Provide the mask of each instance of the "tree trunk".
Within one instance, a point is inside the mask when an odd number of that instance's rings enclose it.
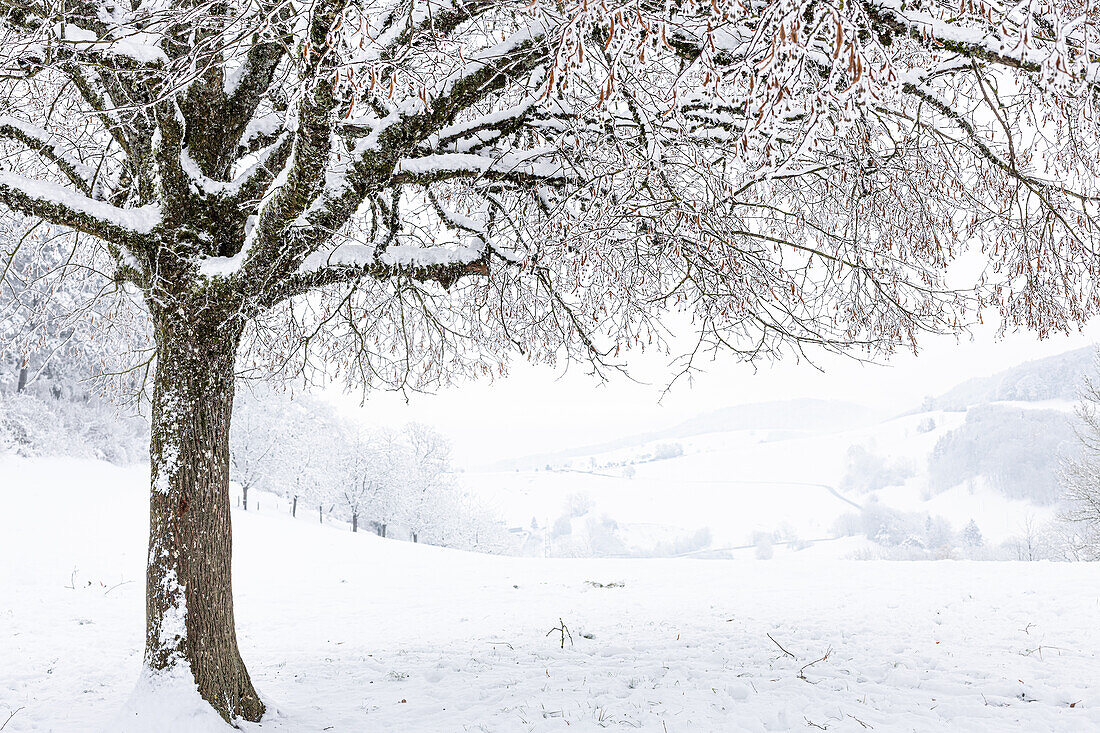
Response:
[[[296,517],[296,507],[298,499],[298,497],[294,495],[292,503],[292,518]]]
[[[412,532],[414,533],[411,533],[411,538],[413,543],[417,543],[418,541],[418,536],[416,532]]]
[[[353,518],[352,527],[352,531],[357,533],[358,517],[357,513],[353,513],[352,520]]]
[[[26,386],[28,379],[28,367],[24,365],[20,368],[17,387],[17,392],[23,392]]]
[[[319,523],[323,524],[323,506],[319,504]]]
[[[247,499],[248,487],[242,484],[242,510],[247,511],[248,507]]]
[[[381,529],[380,536],[385,539],[386,535],[387,526],[384,522],[382,525],[381,523]]]
[[[242,329],[219,318],[195,318],[193,313],[178,318],[170,316],[156,321],[157,363],[152,404],[150,530],[147,576],[147,630],[145,664],[153,673],[185,665],[193,675],[198,691],[227,721],[237,718],[258,722],[265,709],[250,680],[239,653],[235,633],[231,579],[231,532],[229,486],[229,432],[234,390],[235,357]]]

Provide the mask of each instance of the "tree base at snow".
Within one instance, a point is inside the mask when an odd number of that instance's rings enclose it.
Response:
[[[216,733],[234,730],[199,693],[191,669],[185,664],[177,664],[165,670],[143,669],[130,698],[119,713],[103,731],[111,733]],[[269,705],[265,720],[278,716],[274,709]],[[234,721],[238,727],[249,724],[242,721]]]

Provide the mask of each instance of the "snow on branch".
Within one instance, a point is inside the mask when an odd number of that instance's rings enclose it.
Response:
[[[484,155],[457,153],[444,153],[401,159],[398,163],[393,176],[396,181],[422,183],[463,176],[491,180],[500,180],[517,183],[540,182],[544,183],[567,182],[569,178],[561,164],[534,160],[554,151],[547,149],[525,154],[510,153],[493,157]]]
[[[121,57],[142,65],[155,66],[163,66],[168,64],[168,56],[159,45],[162,35],[123,28],[110,29],[105,36],[93,31],[87,30],[72,23],[59,23],[55,28],[58,41],[76,51],[83,52],[91,52],[107,58],[114,57]]]
[[[1076,54],[1082,67],[1081,80],[1094,87],[1100,84],[1100,64],[1083,53],[1070,54],[1074,44],[1064,35],[1067,25],[1056,9],[1052,14],[1032,17],[1033,9],[1022,5],[1015,11],[1005,13],[1000,22],[994,23],[992,12],[983,24],[956,18],[955,8],[950,13],[936,14],[907,6],[898,0],[862,0],[862,5],[876,33],[907,37],[927,46],[941,48],[947,52],[997,65],[1045,75],[1071,75],[1071,57]],[[1032,25],[1052,27],[1058,25],[1058,32],[1052,35],[1027,31]]]
[[[9,116],[0,116],[0,136],[19,141],[58,167],[73,184],[79,187],[84,194],[91,193],[91,184],[95,174],[95,170],[72,157],[62,146],[58,145],[48,131]]]
[[[443,149],[452,148],[454,152],[471,152],[477,148],[486,145],[517,128],[533,110],[540,105],[541,101],[534,97],[530,97],[520,104],[485,114],[447,126],[430,136],[426,142],[431,149]]]
[[[255,160],[230,181],[220,181],[212,179],[203,174],[197,162],[192,158],[188,149],[184,148],[180,155],[181,168],[193,185],[205,193],[229,198],[246,199],[261,195],[285,164],[290,153],[291,144],[289,134],[284,132],[277,137],[273,143],[253,154]]]
[[[490,268],[483,252],[469,247],[432,247],[394,246],[380,258],[376,258],[374,248],[361,245],[343,245],[327,255],[313,254],[296,274],[284,279],[264,294],[262,304],[269,307],[290,298],[327,286],[355,283],[362,280],[389,280],[403,278],[422,283],[435,282],[447,289],[464,277],[489,275]]]
[[[508,36],[501,42],[478,53],[461,65],[451,74],[442,80],[438,86],[437,96],[444,96],[452,93],[456,88],[474,77],[483,77],[486,69],[499,69],[501,73],[507,73],[507,61],[517,55],[523,55],[524,49],[530,49],[544,43],[551,30],[544,23],[536,21]],[[549,61],[549,47],[545,47],[539,55],[545,60]]]
[[[131,209],[123,209],[88,197],[58,184],[30,179],[9,172],[0,172],[0,203],[18,211],[115,243],[129,246],[143,243],[145,239],[162,221],[160,204],[153,204]]]

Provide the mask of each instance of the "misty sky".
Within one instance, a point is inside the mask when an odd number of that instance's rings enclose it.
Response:
[[[453,440],[456,464],[469,469],[506,458],[579,446],[669,426],[693,416],[731,405],[805,397],[844,400],[881,408],[887,414],[917,407],[925,395],[938,395],[967,378],[986,376],[1023,362],[1100,342],[1100,324],[1093,323],[1081,333],[1039,341],[1032,333],[1015,333],[998,340],[990,332],[974,334],[973,338],[923,337],[921,354],[899,353],[886,364],[865,364],[840,356],[823,356],[816,362],[823,371],[791,359],[752,366],[725,359],[700,365],[707,370],[691,384],[680,382],[661,398],[671,372],[649,355],[631,357],[632,374],[641,384],[620,377],[602,385],[577,365],[554,369],[516,363],[509,378],[471,382],[433,394],[414,394],[372,393],[360,411],[358,395],[329,395],[345,409],[373,424],[395,426],[414,420],[432,425]]]

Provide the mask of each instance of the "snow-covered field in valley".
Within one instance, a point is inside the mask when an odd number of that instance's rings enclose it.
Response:
[[[238,636],[253,679],[273,711],[261,723],[240,725],[249,731],[593,731],[606,729],[693,733],[703,731],[1100,731],[1100,573],[1088,563],[895,563],[836,560],[578,560],[492,557],[421,546],[275,515],[234,511],[234,582]],[[139,675],[143,641],[146,471],[77,460],[32,461],[3,456],[0,465],[0,719],[4,733],[28,731],[198,731],[228,729],[193,695],[130,699]]]
[[[704,527],[712,539],[706,551],[753,557],[754,535],[795,536],[815,544],[800,551],[813,556],[847,558],[871,545],[862,538],[842,536],[837,528],[838,520],[875,503],[896,510],[943,517],[958,531],[975,518],[990,546],[1024,533],[1027,523],[1050,521],[1056,513],[1052,506],[1011,499],[977,481],[963,482],[933,494],[928,488],[927,466],[938,442],[965,422],[966,412],[927,411],[840,430],[830,427],[721,430],[674,439],[660,438],[622,448],[558,460],[556,466],[505,470],[470,471],[460,475],[464,486],[502,514],[512,526],[527,527],[533,518],[545,528],[567,507],[571,496],[581,495],[592,501],[587,517],[612,519],[628,550],[651,552],[657,538],[686,537]],[[911,472],[870,491],[844,490],[846,463],[853,447],[884,455]],[[671,457],[638,460],[672,443],[679,451]],[[1073,405],[1057,405],[1069,413]]]

